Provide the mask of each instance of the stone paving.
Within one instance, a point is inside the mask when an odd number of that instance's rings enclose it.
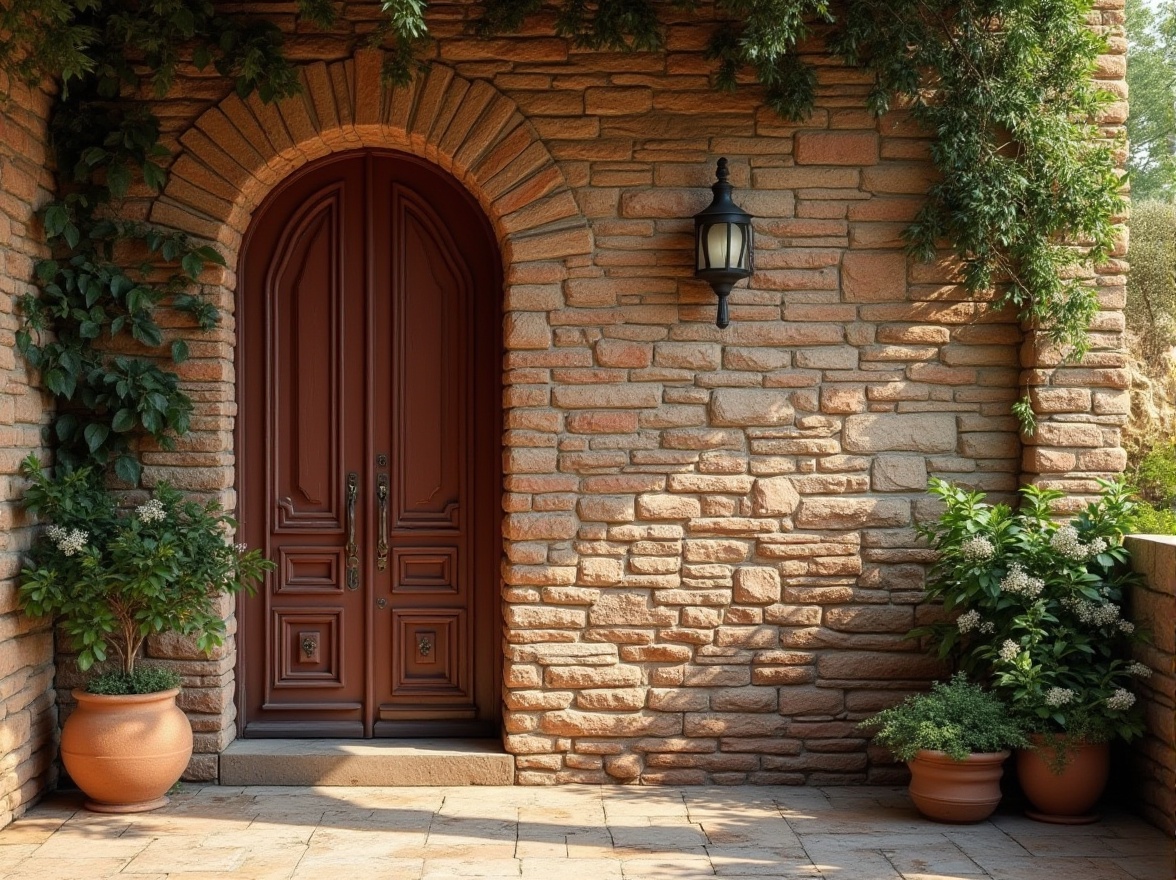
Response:
[[[77,795],[53,795],[0,834],[0,878],[17,880],[99,880],[123,876],[139,880],[237,878],[244,880],[498,880],[695,880],[699,878],[850,880],[1172,880],[1173,840],[1132,816],[1111,813],[1098,825],[1078,827],[1045,826],[1009,813],[975,826],[945,826],[923,820],[912,810],[902,788],[655,788],[586,786],[478,788],[341,788],[185,787],[163,811],[129,816],[100,815],[82,810]]]

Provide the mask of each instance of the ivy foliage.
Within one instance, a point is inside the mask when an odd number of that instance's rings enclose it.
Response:
[[[1098,306],[1096,290],[1084,277],[1113,251],[1115,220],[1123,208],[1112,143],[1092,123],[1110,98],[1094,86],[1093,71],[1104,40],[1090,27],[1092,0],[803,0],[714,0],[719,20],[709,47],[715,88],[729,90],[752,78],[763,86],[766,103],[789,120],[807,119],[819,93],[818,76],[798,47],[815,35],[848,64],[867,66],[877,75],[868,103],[877,114],[906,108],[934,137],[930,155],[940,175],[929,186],[927,202],[907,231],[910,253],[919,260],[937,259],[946,246],[955,249],[963,284],[972,295],[1011,307],[1075,357],[1085,353],[1088,327]],[[45,209],[45,226],[56,256],[36,269],[40,296],[27,298],[20,347],[63,403],[55,426],[65,462],[115,463],[121,477],[134,482],[140,470],[127,436],[142,431],[161,443],[186,430],[192,407],[172,371],[153,358],[165,338],[155,312],[164,307],[190,313],[198,327],[211,327],[218,316],[193,287],[207,263],[221,260],[214,250],[165,231],[116,221],[118,202],[137,186],[158,192],[166,179],[158,123],[139,99],[167,93],[182,62],[232,78],[238,94],[272,101],[298,91],[298,75],[283,53],[282,32],[262,18],[220,12],[212,0],[10,0],[0,8],[0,30],[13,36],[0,45],[0,71],[35,82],[48,75],[62,82],[63,94],[52,123],[62,177],[60,197]],[[482,0],[483,13],[472,28],[483,35],[516,31],[545,6],[555,9],[555,32],[585,50],[654,51],[664,47],[664,13],[670,8],[678,21],[695,8],[693,0]],[[412,80],[428,43],[427,0],[379,0],[382,16],[367,42],[386,48],[385,77],[398,85]],[[297,0],[296,10],[308,23],[329,28],[341,8],[332,0]],[[1032,408],[1023,400],[1016,412],[1030,429]],[[146,358],[125,353],[127,340],[146,350]],[[188,355],[181,342],[168,352],[176,363]]]
[[[36,292],[20,299],[23,323],[16,337],[17,346],[59,402],[53,427],[60,462],[69,467],[113,464],[119,478],[137,484],[141,470],[131,437],[144,434],[166,449],[189,428],[192,405],[173,367],[189,357],[189,347],[181,338],[167,343],[163,328],[167,311],[185,314],[192,325],[208,331],[218,323],[217,308],[200,296],[196,281],[207,266],[225,262],[216,249],[154,225],[118,220],[118,205],[138,187],[138,195],[163,189],[168,152],[160,143],[160,123],[136,97],[166,94],[182,61],[233,78],[237,93],[273,100],[298,91],[297,70],[283,57],[281,32],[271,23],[220,15],[208,0],[154,0],[149,4],[129,4],[116,0],[13,0],[0,15],[0,28],[13,32],[15,38],[0,45],[0,67],[31,82],[51,73],[61,80],[62,94],[49,124],[58,167],[58,196],[43,209],[42,218],[52,257],[35,265]]]

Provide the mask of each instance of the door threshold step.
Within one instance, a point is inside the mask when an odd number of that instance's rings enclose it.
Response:
[[[237,739],[220,756],[219,773],[221,785],[322,786],[447,786],[512,785],[514,780],[514,757],[504,752],[499,741],[487,739],[346,740],[336,739],[295,740],[291,739]]]

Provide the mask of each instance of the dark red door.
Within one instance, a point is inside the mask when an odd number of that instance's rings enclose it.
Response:
[[[238,335],[241,534],[278,564],[259,594],[240,603],[243,733],[250,736],[415,736],[490,735],[497,732],[498,473],[500,329],[498,256],[491,231],[476,203],[446,175],[426,162],[394,153],[359,153],[314,164],[283,186],[257,212],[243,250]]]

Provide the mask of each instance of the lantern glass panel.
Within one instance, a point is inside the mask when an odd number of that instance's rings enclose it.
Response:
[[[697,262],[698,270],[713,269],[748,268],[749,252],[745,245],[745,231],[740,224],[719,222],[705,227],[699,236]]]

